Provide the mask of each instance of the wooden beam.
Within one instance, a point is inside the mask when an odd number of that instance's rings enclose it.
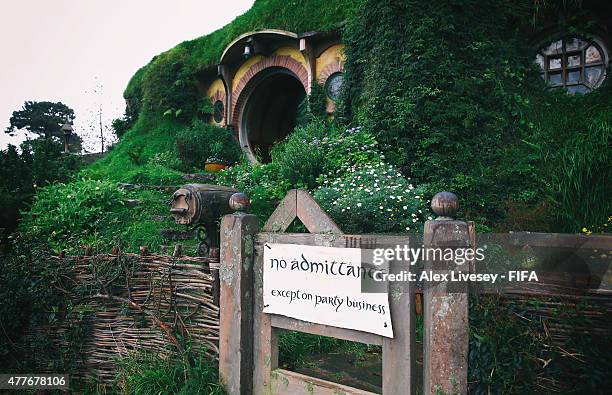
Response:
[[[277,369],[272,372],[272,389],[271,393],[276,394],[307,395],[336,395],[340,394],[351,395],[376,395],[375,393],[331,382],[282,369]]]
[[[261,231],[268,232],[284,232],[291,224],[297,216],[297,190],[294,189],[289,191],[285,197],[280,203],[264,225]]]
[[[296,212],[297,216],[306,227],[310,233],[325,233],[342,234],[342,231],[329,215],[325,212],[308,192],[299,188],[296,192],[297,206]]]

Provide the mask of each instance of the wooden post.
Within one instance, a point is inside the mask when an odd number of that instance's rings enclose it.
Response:
[[[423,363],[424,377],[424,395],[441,393],[448,394],[467,394],[468,351],[469,339],[468,296],[469,286],[466,282],[441,281],[424,283],[424,359]],[[471,247],[470,231],[468,223],[454,219],[458,206],[458,199],[454,194],[447,192],[440,192],[432,200],[432,209],[440,217],[425,223],[424,240],[424,248],[454,249]],[[438,260],[426,261],[425,270],[441,274],[448,274],[453,271],[469,272],[469,263],[458,266],[454,261]]]
[[[395,394],[412,395],[416,393],[416,383],[415,318],[413,302],[414,298],[414,290],[413,283],[407,282],[402,284],[394,283],[389,284],[389,305],[393,324],[394,338],[383,338],[382,343],[383,357],[382,366],[383,382],[382,380],[383,394]],[[399,269],[406,269],[398,265],[391,264],[390,273],[399,273]]]
[[[219,370],[221,379],[229,395],[248,394],[252,393],[253,355],[253,281],[254,235],[258,230],[258,222],[256,216],[239,212],[224,216],[221,223],[220,267],[219,272],[220,288]]]

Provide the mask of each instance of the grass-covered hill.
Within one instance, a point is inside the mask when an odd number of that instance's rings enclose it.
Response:
[[[235,157],[236,146],[228,140],[228,132],[205,124],[210,108],[197,88],[197,73],[215,65],[226,45],[244,32],[273,27],[296,32],[340,30],[346,46],[346,88],[334,121],[324,119],[315,109],[320,108],[321,90],[316,88],[301,112],[299,132],[274,150],[272,163],[254,167],[244,162],[219,176],[217,182],[235,186],[252,195],[254,212],[264,219],[290,187],[308,187],[347,231],[418,231],[418,224],[427,217],[427,210],[406,205],[393,194],[376,186],[383,174],[371,174],[373,167],[394,173],[389,188],[421,189],[417,195],[424,202],[435,192],[447,189],[458,193],[462,201],[462,215],[477,221],[483,230],[603,231],[611,213],[607,176],[612,173],[609,147],[612,121],[612,99],[610,79],[592,94],[572,96],[545,86],[534,63],[534,37],[545,38],[543,26],[558,25],[556,30],[582,34],[610,29],[596,5],[588,7],[573,3],[547,4],[525,0],[483,2],[372,0],[300,1],[258,0],[250,10],[216,32],[178,45],[156,57],[135,73],[124,93],[127,104],[125,116],[114,124],[121,141],[102,159],[80,171],[73,182],[39,194],[30,213],[25,216],[22,229],[50,242],[57,249],[88,242],[106,249],[117,243],[133,250],[139,244],[161,245],[157,230],[162,225],[149,219],[154,211],[163,215],[168,193],[160,192],[155,206],[144,203],[119,214],[122,204],[104,203],[103,198],[84,199],[82,211],[104,212],[94,221],[77,221],[61,212],[56,196],[90,193],[95,182],[113,190],[111,199],[138,199],[139,192],[115,191],[119,182],[153,185],[181,185],[183,173],[200,171],[211,146],[222,144]],[[68,221],[61,232],[52,226]],[[364,183],[361,171],[373,177]],[[379,202],[396,202],[390,208]]]

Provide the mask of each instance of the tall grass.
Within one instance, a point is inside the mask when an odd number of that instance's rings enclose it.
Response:
[[[219,382],[217,366],[203,355],[199,355],[194,358],[186,358],[166,359],[150,353],[141,353],[119,360],[120,369],[117,378],[117,386],[121,393],[139,395],[178,394],[183,395],[209,395],[226,394]]]
[[[557,172],[553,178],[553,186],[554,198],[558,206],[557,215],[568,231],[576,232],[585,227],[589,228],[606,222],[607,217],[612,215],[612,184],[610,180],[612,173],[612,126],[609,119],[594,119],[589,121],[584,132],[576,134],[574,138],[568,141],[556,157]]]

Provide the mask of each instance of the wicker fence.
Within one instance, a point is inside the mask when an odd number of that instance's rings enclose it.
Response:
[[[218,354],[219,308],[213,302],[214,277],[210,274],[210,266],[215,264],[207,258],[127,254],[113,254],[75,257],[52,257],[49,263],[67,269],[54,286],[65,295],[66,310],[58,312],[58,320],[48,325],[42,325],[31,329],[29,337],[33,340],[41,336],[50,339],[56,350],[67,350],[79,343],[74,357],[78,359],[78,375],[95,379],[99,382],[110,382],[117,374],[116,358],[126,356],[133,351],[149,351],[163,355],[170,355],[179,351],[190,342],[192,349],[200,350],[214,357]],[[75,327],[80,331],[77,342],[74,335]],[[45,364],[47,356],[40,355],[40,362]]]

